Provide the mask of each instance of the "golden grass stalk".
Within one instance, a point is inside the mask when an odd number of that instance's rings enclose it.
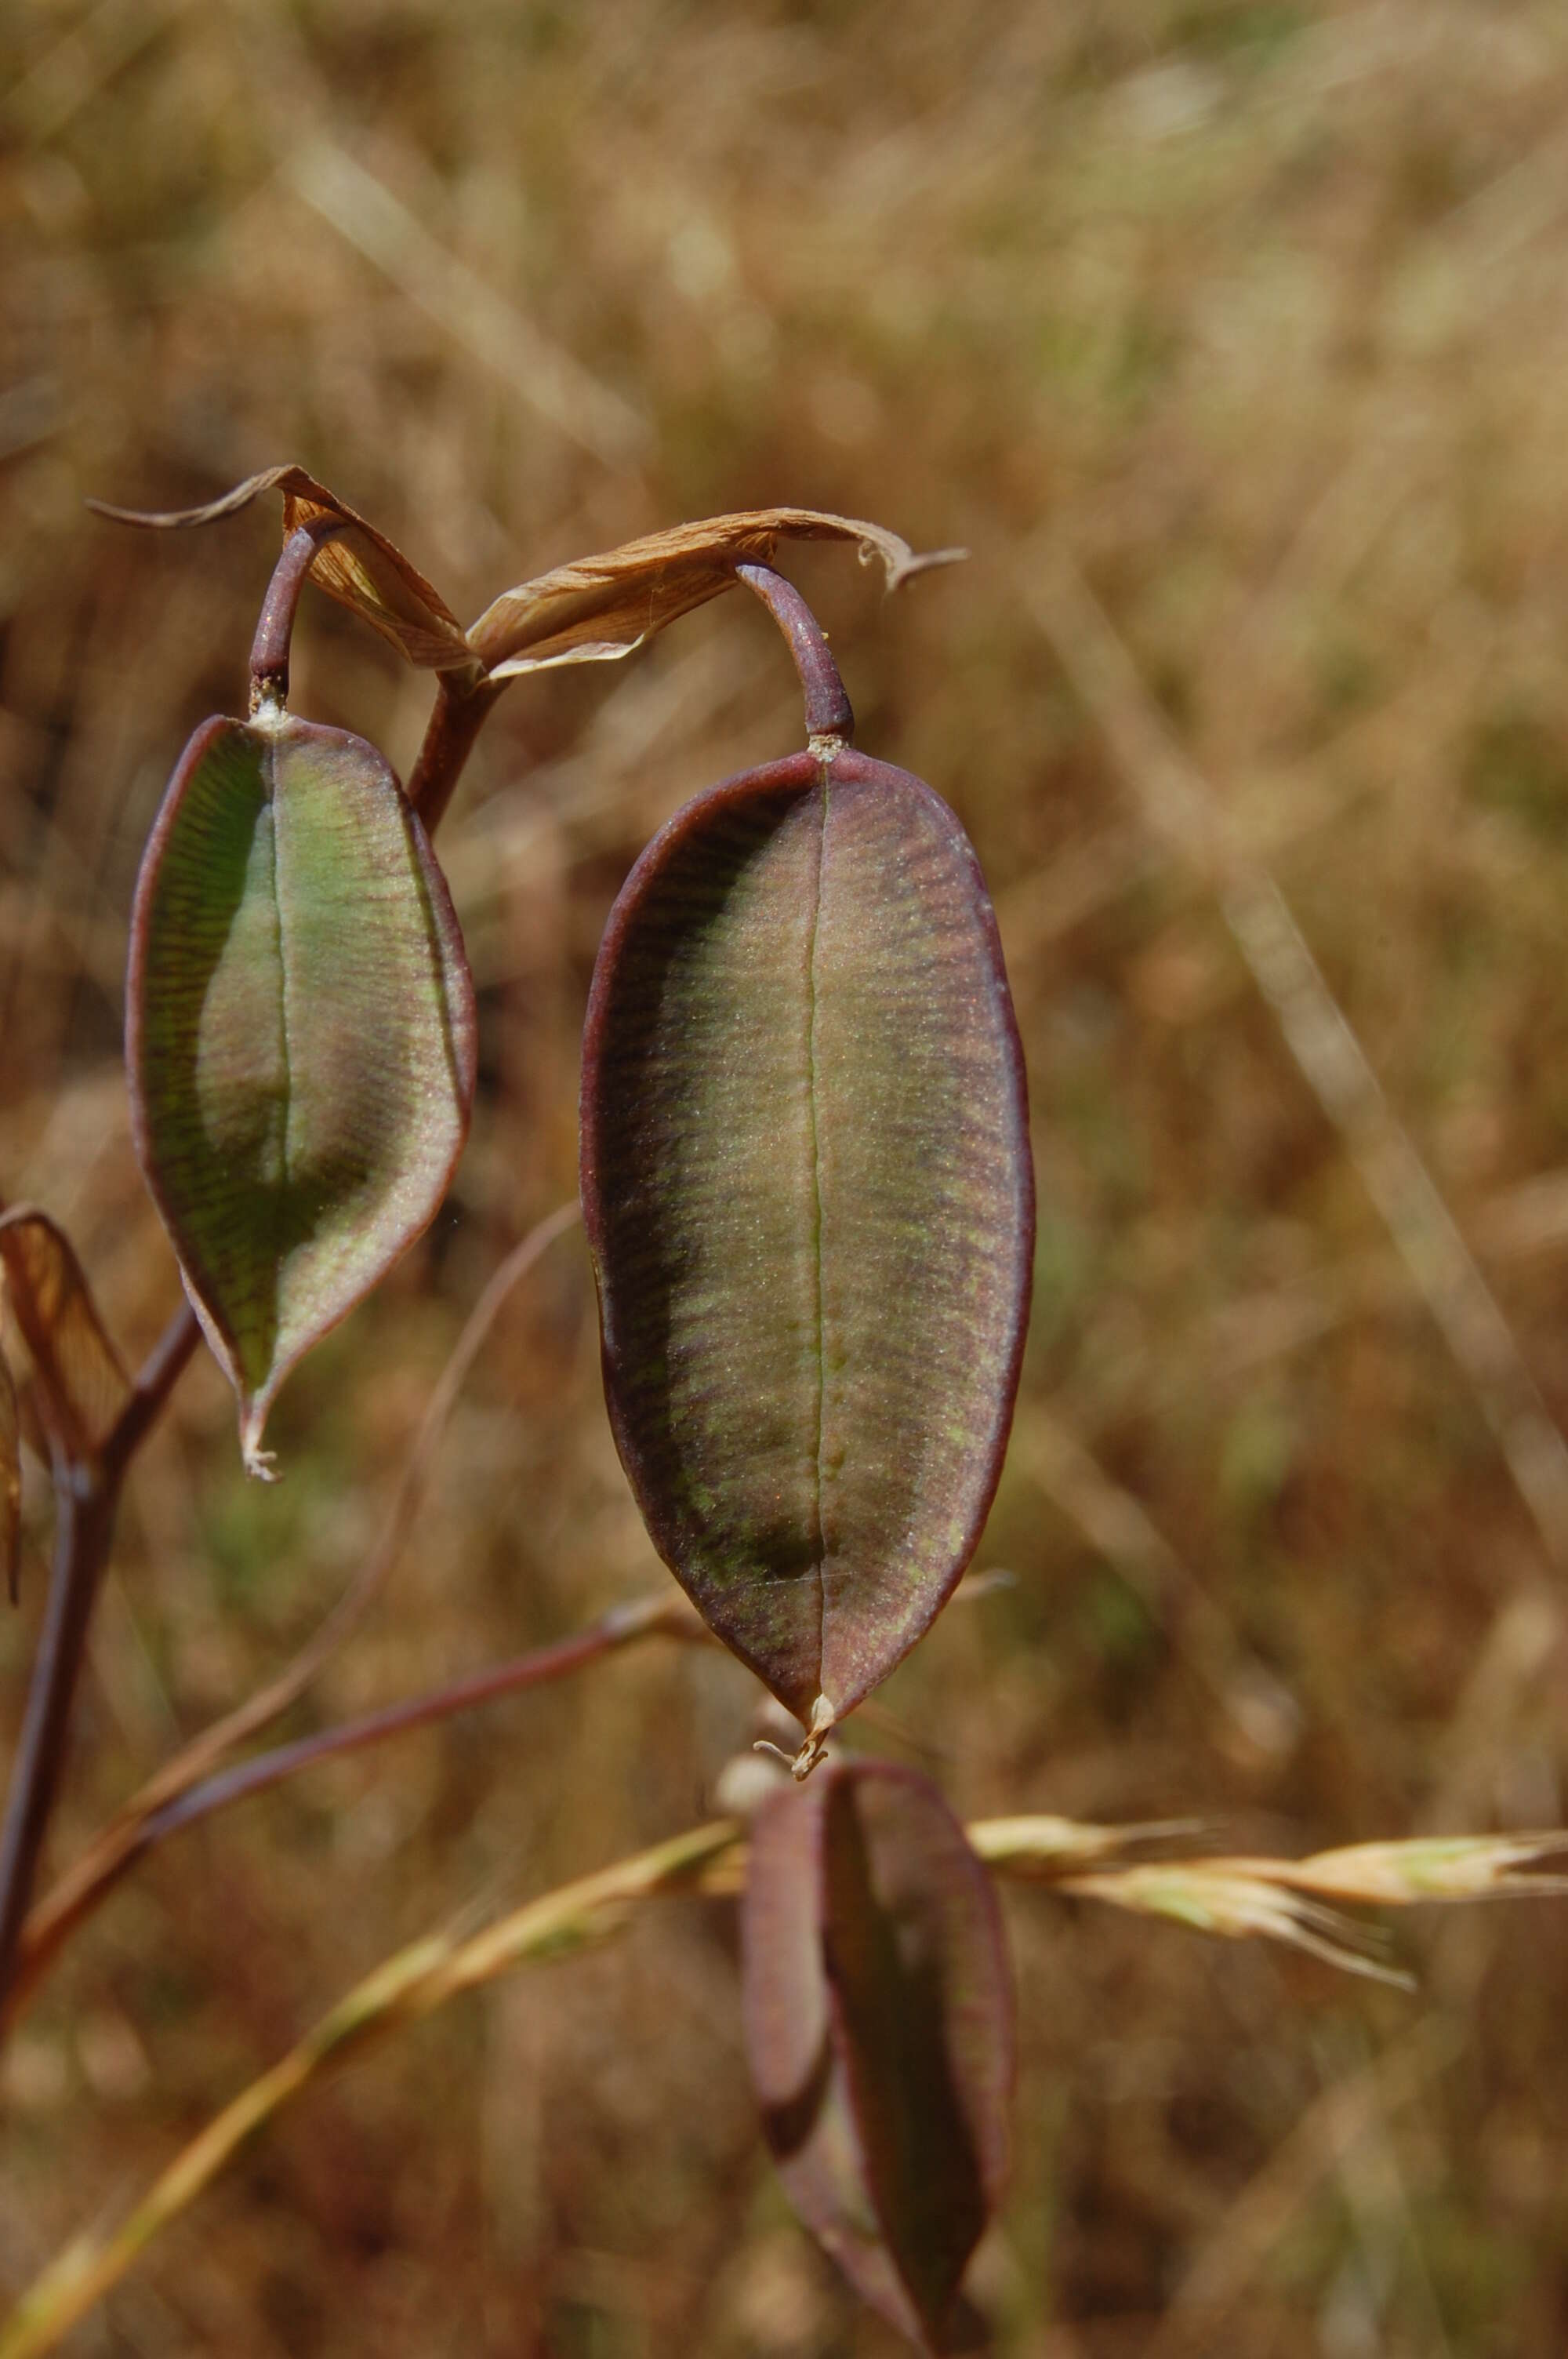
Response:
[[[1191,1819],[1139,1822],[1117,1826],[1081,1822],[1053,1815],[1035,1814],[973,1821],[967,1830],[970,1844],[983,1863],[997,1872],[1022,1880],[1060,1881],[1065,1875],[1145,1843],[1198,1832],[1203,1822]]]
[[[1503,1311],[1328,984],[1277,881],[1236,839],[1223,803],[1174,735],[1122,639],[1063,541],[1046,538],[1031,553],[1021,578],[1031,612],[1090,712],[1094,713],[1151,830],[1182,853],[1214,890],[1220,913],[1308,1086],[1337,1132],[1427,1309],[1466,1378],[1553,1566],[1568,1568],[1568,1445],[1552,1418]]]
[[[1300,1862],[1261,1859],[1225,1863],[1257,1878],[1341,1899],[1388,1906],[1557,1895],[1568,1892],[1568,1875],[1532,1873],[1544,1861],[1568,1854],[1568,1833],[1560,1832],[1492,1836],[1423,1837],[1400,1842],[1372,1843],[1320,1853]]]
[[[1059,1878],[1059,1889],[1140,1913],[1167,1917],[1209,1935],[1234,1940],[1260,1936],[1292,1945],[1341,1969],[1406,1989],[1414,1988],[1413,1978],[1379,1957],[1385,1937],[1315,1900],[1267,1879],[1236,1871],[1229,1863],[1177,1861],[1142,1864]]]
[[[1163,1916],[1220,1938],[1263,1937],[1284,1941],[1348,1971],[1409,1989],[1412,1978],[1382,1960],[1380,1935],[1324,1905],[1324,1898],[1387,1907],[1561,1894],[1568,1890],[1568,1875],[1530,1872],[1568,1851],[1568,1834],[1559,1832],[1493,1836],[1425,1837],[1337,1848],[1298,1861],[1248,1857],[1118,1863],[1112,1854],[1137,1840],[1175,1830],[1167,1828],[1088,1828],[1049,1817],[989,1821],[969,1831],[977,1851],[999,1873],[1050,1878],[1063,1891],[1144,1914]]]
[[[452,1996],[519,1965],[563,1954],[616,1930],[631,1904],[660,1893],[694,1889],[705,1868],[743,1837],[739,1821],[712,1821],[532,1901],[466,1940],[446,1932],[428,1936],[392,1956],[358,1984],[286,2056],[233,2100],[170,2164],[119,2227],[102,2238],[89,2234],[72,2241],[37,2279],[0,2333],[0,2359],[26,2359],[49,2351],[121,2277],[152,2239],[203,2190],[243,2144],[308,2084],[354,2051],[432,2012]]]

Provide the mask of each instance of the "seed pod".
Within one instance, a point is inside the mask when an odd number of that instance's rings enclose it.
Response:
[[[795,2209],[869,2303],[925,2350],[943,2348],[964,2270],[1005,2182],[1013,2066],[1013,1995],[999,1913],[990,1882],[938,1791],[917,1773],[875,1762],[834,1763],[806,1791],[778,1794],[753,1817],[742,1920],[745,2047],[768,2144]]]
[[[589,1001],[582,1085],[582,1203],[599,1282],[607,1403],[619,1450],[655,1546],[715,1632],[819,1738],[887,1674],[927,1627],[971,1558],[993,1495],[1012,1408],[1027,1312],[1034,1208],[1022,1058],[989,895],[957,818],[925,785],[816,730],[811,750],[716,786],[672,818],[633,868],[608,923]]]
[[[240,1397],[242,1446],[252,1473],[269,1471],[260,1435],[277,1386],[304,1352],[362,1298],[435,1214],[465,1138],[476,1073],[472,987],[450,898],[427,837],[387,764],[366,741],[263,707],[251,723],[215,718],[198,729],[178,765],[149,840],[134,901],[127,998],[127,1053],[135,1146],[205,1333]]]

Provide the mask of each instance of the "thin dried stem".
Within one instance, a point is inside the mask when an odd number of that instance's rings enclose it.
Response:
[[[1336,1002],[1273,876],[1238,851],[1216,797],[1174,739],[1114,627],[1065,549],[1053,543],[1031,552],[1024,590],[1036,619],[1106,738],[1151,827],[1197,864],[1212,885],[1227,924],[1306,1081],[1345,1144],[1421,1296],[1470,1385],[1552,1565],[1568,1571],[1568,1451],[1498,1304]]]
[[[60,1466],[55,1471],[57,1514],[50,1578],[0,1838],[0,2004],[10,1992],[16,1950],[44,1838],[65,1761],[70,1712],[92,1611],[112,1538],[119,1484],[94,1470]]]
[[[57,1446],[52,1472],[57,1512],[53,1558],[44,1614],[0,1834],[0,2029],[4,2027],[11,2002],[22,1929],[68,1749],[70,1713],[93,1604],[111,1548],[122,1482],[132,1455],[164,1406],[199,1337],[189,1305],[180,1306],[146,1361],[113,1428],[95,1457],[79,1461]]]
[[[279,1746],[220,1772],[187,1791],[144,1823],[139,1851],[232,1804],[330,1759],[343,1757],[481,1706],[574,1674],[646,1637],[663,1636],[704,1645],[714,1643],[698,1618],[682,1597],[667,1589],[613,1608],[579,1631],[552,1644]]]
[[[447,810],[464,766],[484,721],[507,683],[492,681],[476,669],[472,673],[454,670],[441,675],[427,729],[407,787],[408,798],[428,833],[433,833]]]
[[[12,2019],[26,2006],[64,1945],[135,1864],[160,1842],[207,1817],[326,1760],[350,1755],[477,1707],[571,1675],[644,1637],[665,1636],[692,1643],[712,1644],[703,1624],[680,1595],[667,1589],[613,1609],[569,1637],[431,1690],[319,1731],[203,1777],[159,1807],[113,1823],[27,1919],[18,1941],[7,2016]]]
[[[104,1444],[104,1461],[121,1471],[127,1465],[168,1401],[174,1386],[201,1340],[199,1323],[189,1300],[183,1300],[174,1312],[137,1373],[131,1394]]]
[[[292,1704],[361,1619],[400,1555],[422,1497],[445,1428],[473,1363],[510,1293],[579,1215],[574,1200],[536,1224],[497,1268],[471,1312],[428,1403],[377,1544],[339,1602],[306,1645],[270,1683],[187,1745],[146,1782],[100,1833],[85,1855],[47,1897],[28,1945],[39,1944],[40,1955],[0,2006],[1,2030],[37,1983],[46,1959],[143,1848],[146,1823],[212,1773],[228,1754]]]
[[[364,1614],[399,1557],[426,1488],[448,1422],[472,1366],[506,1300],[551,1245],[575,1224],[579,1216],[575,1199],[540,1221],[499,1265],[472,1310],[427,1404],[376,1545],[346,1592],[304,1647],[273,1681],[194,1740],[139,1790],[126,1810],[164,1803],[205,1775],[233,1747],[274,1719],[302,1692]]]
[[[764,603],[788,645],[802,688],[808,739],[849,742],[853,736],[854,716],[848,694],[819,624],[797,588],[768,566],[742,562],[735,567],[736,577]]]

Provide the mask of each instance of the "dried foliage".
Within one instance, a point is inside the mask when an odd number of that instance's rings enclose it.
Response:
[[[0,1215],[0,1259],[16,1325],[29,1352],[39,1423],[53,1448],[73,1462],[83,1462],[105,1441],[130,1397],[130,1381],[101,1318],[73,1246],[56,1221],[41,1210],[16,1205]]]
[[[784,542],[838,541],[857,544],[862,561],[880,561],[889,591],[923,571],[966,554],[947,549],[917,556],[899,536],[875,524],[796,508],[769,508],[676,527],[602,554],[582,559],[501,594],[470,628],[469,640],[493,677],[505,678],[565,663],[615,658],[630,654],[669,624],[733,586],[738,563],[768,563]]]
[[[394,543],[299,465],[285,463],[253,475],[220,497],[188,510],[144,513],[95,499],[88,504],[104,517],[146,528],[174,530],[213,525],[250,506],[259,495],[276,489],[282,493],[284,538],[306,526],[330,522],[336,527],[317,554],[310,570],[315,583],[384,635],[411,664],[434,669],[470,668],[474,658],[460,626],[434,589]]]

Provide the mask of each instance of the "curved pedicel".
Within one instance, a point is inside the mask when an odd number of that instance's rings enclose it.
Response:
[[[747,563],[736,566],[737,578],[764,603],[786,640],[802,688],[808,740],[830,739],[846,744],[854,734],[854,718],[848,694],[820,626],[804,598],[792,583],[766,566]]]

